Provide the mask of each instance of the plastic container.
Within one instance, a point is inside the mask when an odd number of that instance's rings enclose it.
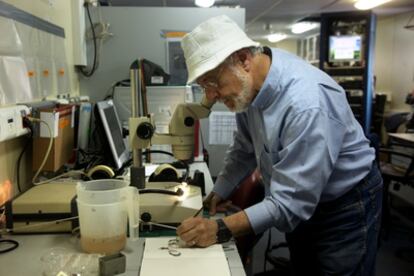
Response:
[[[67,275],[97,276],[99,275],[99,258],[103,255],[97,254],[75,253],[68,249],[61,247],[56,247],[49,250],[40,258],[42,266],[42,275],[47,276],[56,276],[59,272],[63,272]]]
[[[122,196],[125,194],[125,190],[128,190],[128,182],[122,180],[110,179],[100,179],[102,180],[97,180],[82,182],[78,182],[76,187],[77,195],[77,199],[83,202],[91,204],[104,204],[118,202],[120,201]]]
[[[90,253],[111,254],[118,252],[124,248],[126,243],[126,235],[127,221],[129,221],[129,231],[131,240],[137,240],[139,231],[139,213],[138,190],[134,187],[130,187],[127,182],[120,180],[111,180],[97,180],[86,182],[81,182],[77,184],[77,204],[78,208],[81,238],[80,240],[83,251]]]

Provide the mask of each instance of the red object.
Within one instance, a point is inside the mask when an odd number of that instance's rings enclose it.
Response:
[[[194,128],[194,157],[198,157],[200,153],[199,152],[199,134],[200,124],[199,120],[196,120]]]
[[[256,169],[254,172],[243,180],[236,191],[232,195],[230,199],[234,205],[238,206],[239,208],[244,209],[257,203],[263,200],[264,194],[264,190],[260,182],[261,177],[259,171]]]
[[[256,169],[254,172],[243,180],[236,191],[232,195],[229,199],[235,205],[242,209],[245,209],[263,200],[264,196],[264,189],[260,181],[261,176],[259,171]],[[239,254],[244,265],[251,263],[250,253],[256,243],[260,239],[261,235],[257,236],[253,234],[247,235],[236,238],[236,243]]]

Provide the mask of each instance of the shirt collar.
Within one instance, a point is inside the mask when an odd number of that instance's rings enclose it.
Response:
[[[277,50],[271,48],[272,56],[271,65],[268,73],[263,83],[261,88],[255,98],[251,104],[251,106],[259,109],[263,109],[267,108],[280,93],[280,89],[279,82],[281,75],[281,61],[278,54]]]

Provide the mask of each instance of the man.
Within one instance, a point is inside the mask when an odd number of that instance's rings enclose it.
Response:
[[[192,218],[183,221],[176,233],[189,245],[205,247],[215,243],[227,241],[232,235],[236,237],[250,233],[258,234],[272,227],[285,232],[290,252],[290,258],[295,275],[374,275],[382,196],[382,179],[374,162],[375,154],[347,102],[344,90],[326,74],[293,55],[277,49],[262,48],[255,42],[251,41],[239,27],[226,16],[219,16],[205,21],[184,37],[182,43],[189,75],[188,82],[196,82],[204,89],[208,99],[221,101],[232,111],[236,112],[237,130],[227,156],[224,168],[217,178],[213,191],[206,199],[211,215],[230,196],[242,179],[258,168],[261,174],[266,195],[262,202],[219,220]]]

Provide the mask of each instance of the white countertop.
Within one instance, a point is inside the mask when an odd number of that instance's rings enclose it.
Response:
[[[0,275],[17,275],[21,276],[28,275],[42,275],[43,268],[41,260],[42,256],[50,252],[54,248],[63,247],[69,252],[78,253],[82,253],[78,237],[70,234],[40,234],[18,235],[11,235],[7,234],[2,237],[4,239],[11,239],[19,242],[19,247],[12,251],[0,255]],[[137,241],[128,240],[126,246],[122,252],[126,257],[126,272],[120,275],[139,275],[140,268],[144,246],[145,238],[141,238]],[[237,276],[244,276],[246,275],[235,245],[233,241],[225,244],[225,251],[229,266],[232,275]],[[213,183],[207,165],[201,162],[191,164],[190,169],[190,175],[193,175],[195,170],[199,170],[204,173],[206,193],[207,194],[213,189]],[[0,245],[0,249],[6,249],[5,245]]]

